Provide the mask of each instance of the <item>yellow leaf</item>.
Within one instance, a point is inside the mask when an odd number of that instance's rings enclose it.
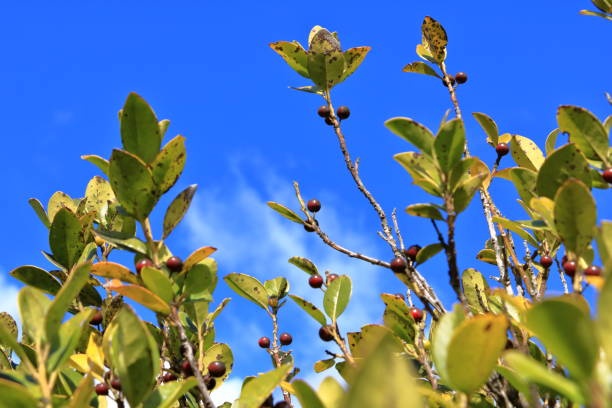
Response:
[[[216,248],[212,247],[202,247],[193,252],[189,257],[185,260],[183,270],[187,271],[194,265],[198,263],[206,258],[216,251]]]
[[[92,274],[110,279],[118,279],[125,282],[130,283],[137,284],[139,283],[137,275],[133,274],[129,269],[122,265],[116,263],[110,262],[99,262],[92,265],[90,271]]]
[[[112,279],[105,287],[111,290],[115,291],[156,312],[164,314],[170,314],[170,306],[158,296],[144,287],[136,285],[123,284],[117,279]]]

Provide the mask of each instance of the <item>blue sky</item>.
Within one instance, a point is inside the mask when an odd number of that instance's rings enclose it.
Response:
[[[10,3],[0,6],[4,20],[0,28],[4,60],[0,68],[0,105],[5,151],[0,179],[5,191],[0,222],[2,308],[10,308],[19,284],[6,275],[11,269],[28,263],[50,268],[39,252],[48,248],[47,233],[26,202],[32,196],[45,203],[57,189],[76,197],[83,195],[86,182],[97,173],[95,167],[79,159],[82,154],[108,155],[120,144],[117,114],[129,92],[137,92],[150,102],[160,118],[172,119],[168,135],[184,134],[187,138],[188,158],[185,173],[154,215],[154,230],[159,232],[164,206],[181,189],[194,182],[200,186],[192,213],[169,240],[172,251],[184,257],[199,246],[216,245],[221,277],[230,272],[251,273],[262,280],[287,275],[296,293],[320,301],[306,285],[306,275],[285,262],[292,255],[311,257],[322,269],[349,274],[355,281],[355,302],[348,308],[343,328],[354,330],[381,317],[382,305],[376,295],[382,291],[397,292],[402,288],[389,272],[338,255],[299,227],[275,215],[264,204],[271,199],[294,206],[291,181],[298,180],[306,197],[318,197],[323,203],[320,222],[339,243],[384,259],[392,256],[377,235],[377,218],[351,182],[330,129],[315,114],[321,98],[287,89],[309,83],[291,70],[267,45],[276,40],[297,40],[305,45],[310,28],[317,24],[339,32],[343,48],[368,45],[373,48],[356,74],[333,91],[335,105],[349,105],[353,114],[344,126],[352,156],[361,158],[361,177],[388,212],[397,207],[407,243],[434,243],[430,224],[402,213],[407,204],[430,201],[428,196],[410,183],[410,178],[391,158],[392,154],[413,149],[384,128],[383,121],[394,116],[409,116],[435,129],[450,102],[438,79],[400,72],[406,63],[418,60],[413,48],[420,40],[420,23],[426,14],[442,22],[449,35],[448,64],[449,72],[466,71],[470,80],[458,90],[472,152],[491,165],[496,156],[469,112],[482,111],[496,119],[501,131],[528,136],[543,146],[547,133],[556,127],[555,112],[559,104],[583,105],[602,119],[611,112],[603,91],[612,91],[612,79],[606,70],[612,63],[609,50],[610,24],[602,19],[577,15],[579,9],[592,7],[588,0],[556,2],[515,1],[511,4],[486,1],[386,2],[373,6],[371,2],[229,2],[87,1]],[[257,308],[236,296],[221,282],[216,301],[228,296],[234,298],[218,322],[218,338],[233,347],[238,359],[234,379],[269,369],[269,357],[256,346],[257,338],[270,332],[269,324]],[[281,312],[282,329],[293,333],[295,357],[306,374],[326,347],[315,340],[317,327],[292,305]],[[460,268],[476,266],[486,275],[494,273],[494,268],[473,260],[487,236],[480,206],[475,202],[459,219],[458,239]],[[442,255],[421,267],[448,306],[453,302]],[[500,179],[491,191],[496,202],[509,218],[524,218],[509,184]],[[612,218],[609,196],[598,193],[600,217]],[[507,157],[501,167],[513,165]],[[552,286],[560,287],[555,275]]]

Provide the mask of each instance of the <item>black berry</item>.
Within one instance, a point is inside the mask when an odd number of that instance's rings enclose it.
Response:
[[[545,268],[547,269],[548,268],[553,264],[553,260],[550,256],[546,255],[542,255],[540,259],[540,265]]]
[[[269,395],[269,397],[264,401],[260,407],[261,408],[273,408],[274,401],[273,399],[273,395]]]
[[[508,154],[509,150],[509,147],[507,143],[499,143],[496,147],[496,151],[499,157],[502,157]]]
[[[182,270],[183,264],[182,260],[179,257],[173,256],[166,261],[166,265],[169,270],[173,272],[179,272]]]
[[[325,120],[324,120],[327,125],[332,126],[334,125],[334,122],[330,117],[326,117]]]
[[[186,360],[181,363],[181,370],[185,376],[190,377],[188,376],[193,376],[194,374],[193,370],[189,362],[189,361]]]
[[[205,376],[204,378],[204,382],[207,389],[208,390],[210,391],[214,389],[216,385],[216,380],[213,378],[209,376]]]
[[[452,75],[448,75],[449,80],[451,85],[455,85],[455,79]],[[448,87],[448,82],[446,78],[444,78],[443,77],[442,82],[445,87]]]
[[[308,232],[312,232],[316,230],[309,224],[307,220],[305,220],[304,227],[304,229]],[[318,220],[315,220],[315,224],[318,226],[319,225]]]
[[[404,258],[398,257],[396,257],[391,260],[390,264],[390,268],[396,273],[403,273],[405,270],[406,266],[406,262]]]
[[[330,115],[331,111],[329,107],[324,105],[318,108],[317,113],[320,117],[324,118],[328,118]]]
[[[152,267],[153,265],[152,261],[146,258],[139,260],[135,267],[137,272],[140,273],[144,267]]]
[[[308,201],[307,206],[308,210],[314,213],[319,211],[321,208],[321,204],[319,200],[315,199],[312,199]]]
[[[350,111],[348,107],[346,106],[340,106],[336,111],[336,115],[337,115],[339,119],[343,120],[348,118],[350,115]]]
[[[323,341],[328,342],[333,340],[334,339],[333,332],[333,328],[329,326],[324,326],[319,329],[319,336]]]
[[[98,310],[93,316],[90,321],[89,323],[93,325],[98,325],[102,323],[103,319],[103,314]]]
[[[285,401],[279,401],[281,402],[277,402],[274,406],[274,408],[290,408],[291,406]]]
[[[96,394],[100,396],[104,396],[108,395],[109,390],[109,386],[107,384],[103,383],[98,383],[100,384],[96,384],[95,389]]]
[[[466,81],[467,83],[468,78],[467,74],[463,72],[458,72],[455,76],[456,82],[459,84],[464,84]]]
[[[226,367],[224,363],[220,361],[212,361],[208,366],[208,370],[209,374],[213,377],[222,377],[226,372]]]
[[[313,288],[320,288],[323,284],[323,278],[319,275],[312,275],[309,279],[308,281],[309,285]]]
[[[175,374],[168,372],[164,374],[162,378],[163,380],[163,382],[170,382],[175,381],[177,380],[177,376]]]
[[[290,345],[292,342],[292,336],[288,333],[282,333],[279,338],[281,344],[285,346]]]
[[[270,347],[270,339],[267,337],[261,337],[258,341],[259,346],[262,348],[266,349]]]

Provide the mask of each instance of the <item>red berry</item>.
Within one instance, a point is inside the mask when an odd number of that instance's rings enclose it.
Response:
[[[502,157],[508,154],[509,152],[509,147],[507,143],[499,143],[496,147],[496,151],[499,157]]]
[[[324,326],[319,329],[319,336],[323,341],[328,342],[333,340],[334,338],[333,334],[333,330],[334,329],[329,326]]]
[[[584,270],[584,274],[587,276],[601,276],[602,271],[600,270],[602,269],[595,265],[591,265]]]
[[[93,316],[90,321],[89,323],[93,325],[98,325],[102,323],[103,319],[103,314],[98,310]]]
[[[405,270],[406,266],[406,262],[404,258],[398,257],[396,257],[391,260],[390,264],[390,268],[396,273],[403,273]]]
[[[277,402],[274,406],[274,408],[291,408],[290,404],[285,401],[279,401],[281,402]]]
[[[319,211],[321,208],[321,203],[316,199],[312,199],[308,201],[307,206],[308,210],[314,213]]]
[[[213,377],[222,377],[226,372],[226,367],[224,363],[220,361],[212,361],[208,366],[208,370],[209,374]]]
[[[409,249],[404,249],[403,254],[409,259],[413,261],[415,261],[418,254],[421,248],[421,246],[417,245],[413,245],[408,248]]]
[[[452,75],[448,75],[448,77],[450,80],[451,85],[455,85],[455,79]],[[448,87],[448,82],[446,78],[444,78],[443,77],[442,82],[445,87]]]
[[[350,111],[348,107],[346,106],[340,106],[336,111],[336,115],[337,115],[339,119],[343,120],[348,118],[350,115]]]
[[[566,256],[565,254],[562,258],[561,263],[562,265],[566,263],[568,260],[567,254]]]
[[[152,261],[146,258],[139,260],[138,263],[136,265],[136,270],[139,274],[143,268],[146,267],[152,267],[153,265]]]
[[[185,376],[189,377],[194,375],[193,370],[188,360],[186,360],[181,363],[181,370]]]
[[[175,374],[168,372],[164,374],[162,378],[164,382],[170,382],[175,381],[177,380],[177,376]]]
[[[317,113],[320,117],[324,118],[328,118],[330,115],[331,111],[329,107],[324,105],[318,108]]]
[[[292,342],[292,337],[290,334],[286,333],[282,333],[279,338],[281,344],[285,346],[290,345]]]
[[[332,126],[334,125],[334,122],[330,117],[326,117],[325,120],[324,120],[327,125]]]
[[[467,80],[468,78],[466,73],[462,72],[458,72],[455,76],[456,82],[459,84],[463,84],[468,81]]]
[[[608,168],[603,171],[602,176],[606,182],[611,183],[612,183],[612,168]]]
[[[166,265],[169,270],[173,272],[179,272],[181,271],[183,267],[183,263],[181,259],[180,258],[176,256],[172,256],[166,261]]]
[[[109,386],[107,384],[103,383],[98,383],[100,384],[96,384],[95,389],[96,394],[100,396],[104,396],[108,395],[109,390]]]
[[[314,229],[310,224],[309,225],[307,220],[304,221],[304,228],[307,232],[311,232],[315,231],[315,227]],[[315,223],[318,227],[319,223],[318,220],[315,220]]]
[[[416,322],[420,322],[423,319],[424,315],[423,311],[420,309],[413,307],[411,308],[410,309],[410,314]]]
[[[113,388],[118,391],[121,391],[122,387],[121,383],[118,378],[113,378],[115,379],[112,379],[110,384],[112,388]]]
[[[273,395],[269,395],[269,396],[262,404],[259,408],[273,408],[274,401],[273,399]]]
[[[540,257],[540,265],[545,268],[547,269],[548,268],[553,264],[553,260],[550,256],[546,255],[544,255]]]
[[[309,285],[313,288],[320,288],[323,284],[323,278],[319,275],[312,275],[309,279],[308,281]]]
[[[328,285],[333,281],[338,278],[338,275],[332,273],[327,276],[327,282],[326,284]]]
[[[563,268],[566,274],[572,277],[574,276],[576,271],[577,265],[575,261],[567,261],[563,264]]]
[[[214,389],[216,385],[216,381],[215,379],[210,377],[211,376],[205,376],[204,379],[205,384],[207,389],[208,390],[210,391]]]
[[[262,348],[266,349],[270,347],[270,339],[267,337],[261,337],[258,341],[259,346]]]

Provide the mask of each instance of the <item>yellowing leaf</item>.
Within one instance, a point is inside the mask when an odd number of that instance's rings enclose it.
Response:
[[[130,284],[126,285],[122,284],[119,280],[114,279],[105,286],[109,289],[117,292],[156,312],[164,314],[170,314],[170,306],[158,296],[144,287]]]

